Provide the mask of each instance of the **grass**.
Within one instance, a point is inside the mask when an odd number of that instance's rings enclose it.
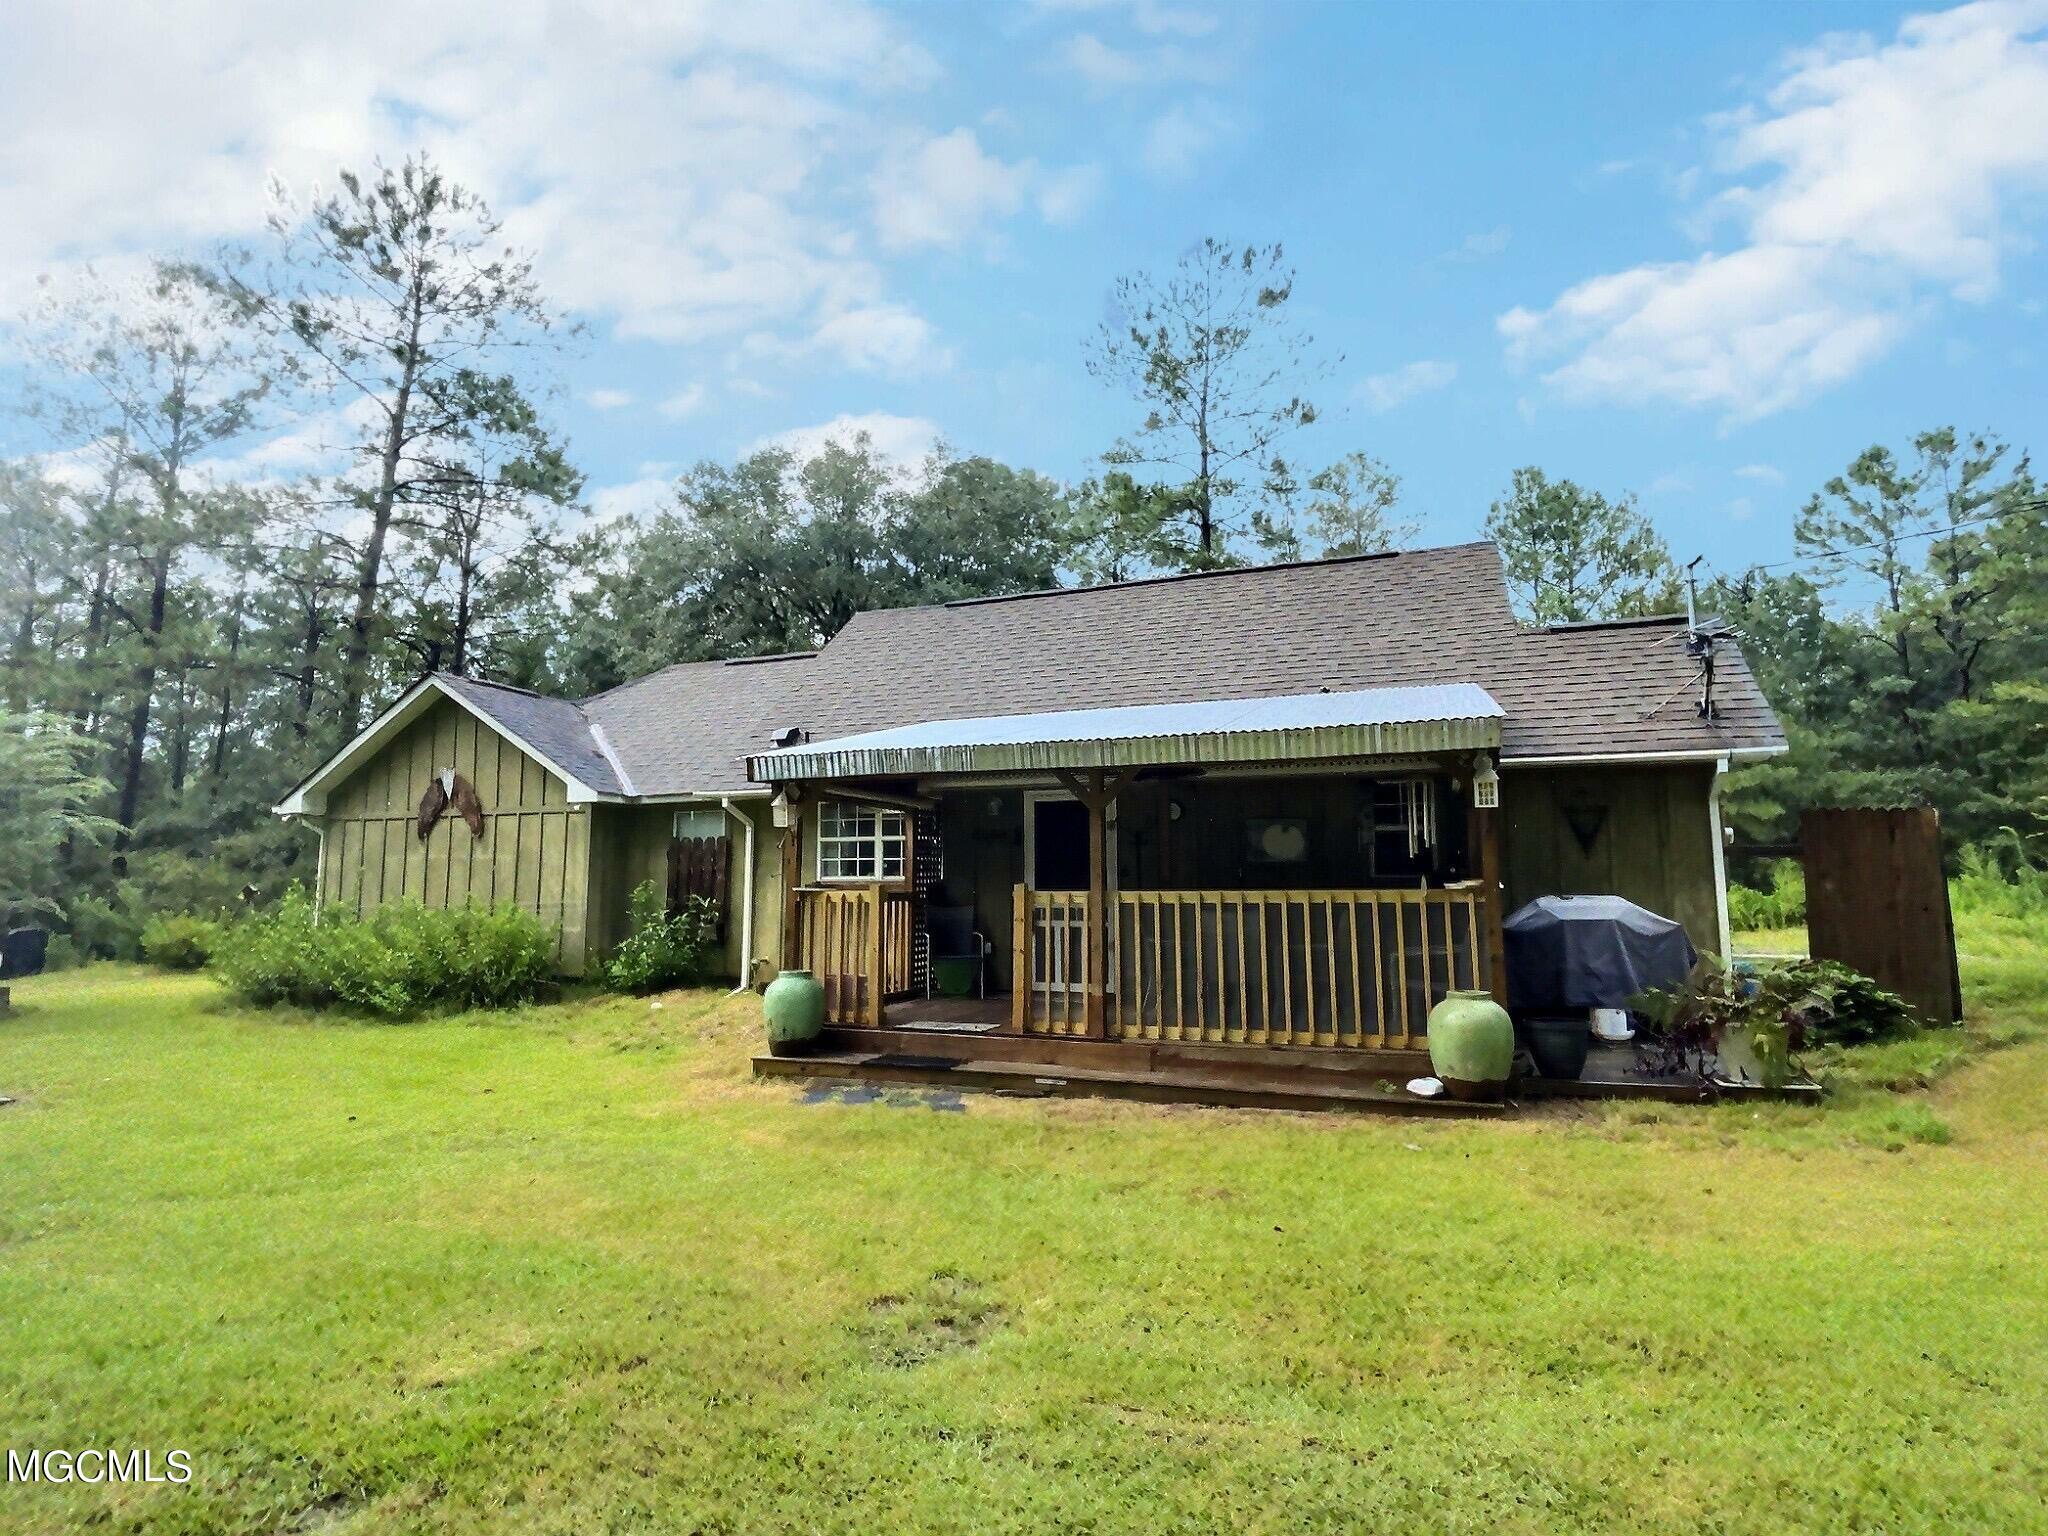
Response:
[[[1499,1124],[1332,1118],[970,1097],[968,1113],[935,1113],[921,1101],[814,1105],[746,1075],[758,1005],[708,992],[563,1004],[397,1026],[234,1011],[207,980],[108,967],[29,981],[0,1030],[0,1123],[0,1403],[8,1446],[187,1449],[191,1486],[0,1486],[0,1528],[9,1531],[1080,1531],[1103,1532],[2048,1530],[2048,1035],[2048,960],[2025,926],[1967,937],[1971,1029],[1832,1063],[1844,1089],[1828,1106],[1565,1105]]]

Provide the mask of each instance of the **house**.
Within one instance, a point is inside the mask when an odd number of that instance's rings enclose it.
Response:
[[[315,884],[319,900],[361,912],[408,897],[433,907],[510,902],[535,914],[555,936],[557,967],[577,976],[627,935],[627,902],[635,886],[650,879],[679,896],[688,852],[707,843],[717,851],[712,883],[724,909],[722,972],[742,977],[749,956],[780,954],[780,831],[771,824],[768,788],[745,779],[744,751],[764,741],[808,654],[679,664],[582,702],[548,698],[520,689],[437,673],[418,680],[351,742],[294,787],[274,810],[312,825],[319,837]],[[453,772],[472,786],[482,811],[480,835],[449,814],[421,833],[419,803],[439,775]]]
[[[1141,580],[860,614],[815,655],[685,664],[577,703],[441,676],[424,679],[277,808],[320,826],[322,899],[363,907],[405,892],[431,903],[513,898],[559,931],[562,969],[573,973],[622,937],[625,895],[703,838],[732,848],[725,971],[743,980],[801,963],[825,980],[830,1020],[844,1028],[938,1025],[1067,1040],[1413,1050],[1430,1006],[1452,987],[1503,988],[1500,926],[1504,913],[1543,893],[1615,892],[1683,921],[1702,950],[1728,949],[1718,781],[1729,765],[1784,751],[1784,737],[1732,640],[1669,618],[1532,628],[1516,622],[1494,547],[1480,544]],[[926,1002],[933,913],[987,945],[971,999]],[[421,841],[411,819],[428,782],[451,766],[474,784],[485,811],[481,838],[448,817]]]

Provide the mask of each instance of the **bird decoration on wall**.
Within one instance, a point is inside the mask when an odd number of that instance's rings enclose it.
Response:
[[[450,767],[436,776],[421,799],[418,809],[418,836],[424,843],[447,810],[452,807],[467,825],[473,837],[481,837],[483,833],[483,808],[474,787]]]

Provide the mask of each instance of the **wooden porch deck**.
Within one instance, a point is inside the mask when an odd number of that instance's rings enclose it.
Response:
[[[1161,1103],[1437,1116],[1499,1116],[1504,1107],[1419,1099],[1401,1090],[1403,1080],[1429,1070],[1425,1053],[1388,1051],[1354,1061],[1324,1050],[1108,1041],[1075,1041],[937,1027],[827,1028],[816,1053],[800,1057],[755,1056],[757,1078],[926,1085],[1034,1097],[1102,1097]],[[969,1013],[961,1004],[981,1000],[944,1000],[934,1005],[954,1014]]]
[[[1033,1097],[1105,1097],[1145,1102],[1438,1117],[1499,1117],[1524,1104],[1551,1098],[1628,1098],[1692,1103],[1711,1097],[1816,1099],[1821,1091],[1809,1082],[1774,1092],[1752,1085],[1721,1085],[1709,1090],[1692,1078],[1647,1076],[1638,1071],[1633,1049],[1596,1046],[1580,1079],[1567,1082],[1536,1078],[1517,1081],[1508,1104],[1470,1104],[1410,1095],[1403,1084],[1432,1070],[1425,1050],[1334,1052],[1324,1048],[1046,1038],[1001,1033],[981,1028],[1007,999],[987,998],[891,1004],[891,1025],[880,1028],[827,1028],[815,1053],[799,1057],[755,1056],[753,1072],[760,1079],[920,1085]],[[922,1016],[922,1025],[897,1019],[900,1010]]]

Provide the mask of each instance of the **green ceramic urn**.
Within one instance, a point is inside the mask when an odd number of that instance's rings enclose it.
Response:
[[[766,1029],[771,1054],[781,1056],[800,1055],[807,1051],[822,1029],[825,1011],[825,990],[819,979],[809,970],[785,969],[765,989],[763,1000]]]
[[[1486,992],[1452,991],[1430,1011],[1427,1021],[1427,1041],[1433,1069],[1451,1097],[1463,1100],[1499,1100],[1503,1095],[1512,1067],[1515,1039],[1510,1015]]]

